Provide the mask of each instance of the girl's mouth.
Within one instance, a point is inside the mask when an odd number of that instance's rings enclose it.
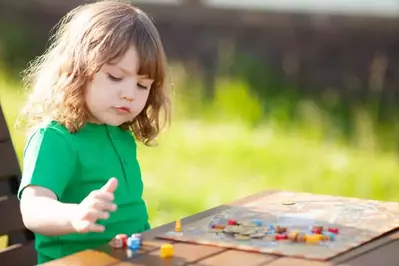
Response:
[[[121,106],[123,107],[114,107],[114,108],[118,113],[125,114],[130,113],[131,111],[129,107]]]

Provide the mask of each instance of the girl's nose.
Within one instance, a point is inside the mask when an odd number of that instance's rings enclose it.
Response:
[[[126,101],[130,102],[134,101],[134,98],[130,96],[122,96],[121,98],[122,100],[126,100]]]

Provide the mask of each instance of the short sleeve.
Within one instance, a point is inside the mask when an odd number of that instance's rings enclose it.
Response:
[[[46,188],[54,192],[59,199],[61,198],[64,191],[74,175],[76,167],[76,162],[77,158],[75,149],[72,146],[65,133],[53,128],[43,128],[36,131],[31,137],[26,145],[23,160],[23,169],[22,178],[18,193],[18,198],[20,199],[24,188],[30,185],[39,186]]]

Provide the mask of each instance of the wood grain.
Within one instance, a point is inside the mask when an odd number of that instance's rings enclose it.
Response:
[[[397,240],[384,245],[379,247],[368,253],[363,253],[359,256],[353,258],[346,262],[338,265],[341,266],[392,266],[399,265],[399,240]]]
[[[44,266],[65,266],[70,265],[77,266],[92,265],[101,266],[105,266],[110,264],[120,262],[119,258],[116,258],[104,252],[99,251],[95,250],[87,250],[68,256],[64,257],[64,258],[52,261],[42,264]]]
[[[190,264],[191,265],[198,266],[202,265],[213,266],[225,265],[234,266],[240,266],[244,265],[249,266],[254,266],[263,265],[279,258],[277,256],[246,252],[242,251],[232,250],[227,250],[224,252],[216,255],[199,261],[198,263]]]

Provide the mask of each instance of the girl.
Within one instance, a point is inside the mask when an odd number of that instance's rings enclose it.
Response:
[[[42,263],[90,248],[95,248],[107,243],[116,235],[122,233],[126,234],[139,233],[149,229],[148,216],[145,203],[142,198],[143,188],[139,164],[136,158],[136,140],[150,145],[161,129],[160,114],[164,110],[165,122],[169,121],[169,99],[165,87],[165,56],[158,32],[146,14],[129,4],[113,1],[104,1],[81,6],[73,10],[61,21],[49,49],[28,68],[26,78],[27,84],[32,90],[26,110],[29,120],[35,125],[27,143],[24,154],[23,175],[18,195],[21,202],[21,210],[25,226],[36,234],[35,244],[38,254],[38,263]]]

